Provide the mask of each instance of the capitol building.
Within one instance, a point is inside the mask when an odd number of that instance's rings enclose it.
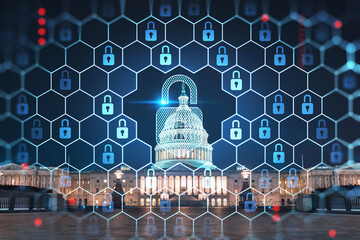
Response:
[[[289,184],[289,173],[283,172],[279,175],[277,171],[271,170],[263,171],[259,170],[249,171],[243,167],[237,166],[222,172],[217,170],[212,164],[212,156],[213,148],[208,142],[208,134],[203,126],[203,117],[200,109],[189,106],[189,98],[186,93],[186,84],[190,89],[190,98],[196,96],[196,87],[193,81],[184,75],[175,75],[167,80],[164,85],[169,88],[174,82],[182,82],[182,88],[180,93],[178,107],[165,108],[157,112],[157,144],[155,148],[155,164],[150,168],[140,170],[136,173],[124,165],[110,172],[97,170],[92,170],[80,173],[70,172],[68,185],[64,186],[61,182],[66,172],[56,168],[47,169],[35,167],[24,170],[18,165],[14,164],[0,166],[0,185],[21,185],[32,186],[45,189],[53,189],[63,194],[67,200],[74,199],[77,206],[102,206],[107,193],[112,193],[116,183],[120,180],[122,189],[125,194],[123,200],[125,206],[143,207],[150,206],[156,207],[160,206],[162,201],[168,201],[175,205],[179,204],[188,206],[231,207],[245,201],[243,192],[252,193],[257,206],[290,206],[297,197],[297,193],[310,193],[319,188],[329,188],[333,186],[360,185],[360,179],[359,166],[355,164],[350,166],[338,167],[323,166],[308,170],[298,170],[296,176],[298,178],[296,187]]]

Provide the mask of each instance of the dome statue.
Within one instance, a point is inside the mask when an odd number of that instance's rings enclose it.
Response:
[[[173,111],[165,120],[163,127],[159,133],[157,146],[155,147],[156,159],[156,163],[159,167],[168,168],[179,162],[196,168],[208,163],[212,164],[212,147],[208,142],[208,134],[203,127],[202,116],[200,109],[187,106],[189,98],[186,94],[185,85],[183,81],[181,94],[179,97],[179,106],[176,108],[168,108]]]

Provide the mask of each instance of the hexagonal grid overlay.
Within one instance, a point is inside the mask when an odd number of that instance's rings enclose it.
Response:
[[[357,57],[358,45],[343,38],[335,17],[321,11],[309,19],[294,11],[279,20],[270,14],[259,16],[260,2],[248,0],[226,19],[216,14],[206,14],[205,8],[212,9],[212,2],[188,1],[181,6],[169,1],[155,1],[150,12],[139,19],[126,12],[124,3],[118,6],[120,15],[114,17],[115,11],[111,11],[113,1],[104,1],[98,11],[81,20],[67,12],[63,17],[48,19],[49,25],[57,34],[49,35],[43,47],[30,42],[26,47],[14,48],[13,53],[4,55],[0,63],[1,84],[0,107],[2,162],[44,167],[55,176],[60,175],[60,185],[66,183],[66,172],[78,173],[78,179],[71,179],[79,184],[73,191],[66,194],[60,190],[57,182],[52,183],[51,188],[70,199],[76,191],[83,190],[93,197],[94,212],[109,220],[119,215],[125,215],[137,221],[167,221],[185,222],[189,220],[196,225],[196,218],[181,212],[180,202],[192,193],[201,194],[207,208],[205,212],[223,223],[231,214],[220,217],[213,212],[213,196],[221,192],[237,199],[244,194],[264,201],[276,191],[286,192],[293,196],[312,188],[306,180],[296,187],[279,183],[270,187],[270,172],[276,184],[278,178],[294,179],[298,176],[304,178],[317,167],[347,165],[360,161],[355,151],[360,147],[359,136],[354,136],[354,132],[360,132],[360,102],[359,81],[360,67]],[[179,68],[194,76],[210,69],[221,76],[218,86],[232,97],[237,106],[231,117],[225,115],[219,127],[222,136],[213,143],[214,151],[228,151],[232,160],[227,166],[222,168],[214,160],[214,165],[191,169],[181,163],[163,171],[152,163],[153,147],[138,138],[138,121],[125,114],[123,101],[138,89],[138,78],[145,70],[152,69],[166,76],[177,74]],[[149,173],[166,178],[179,169],[196,178],[201,171],[205,180],[208,167],[213,174],[209,181],[224,181],[222,177],[248,171],[251,180],[259,178],[259,186],[253,186],[236,192],[224,186],[223,190],[205,188],[193,182],[184,193],[167,186],[159,188],[140,185],[140,180],[144,175],[146,184],[152,181]],[[94,203],[111,191],[113,176],[117,168],[135,178],[135,187],[118,194],[123,198],[134,191],[141,195],[148,195],[150,210],[142,215],[136,216],[122,207],[120,212],[110,215],[102,212],[112,212],[109,204],[101,209]],[[178,197],[180,215],[158,216],[155,196],[161,193]],[[93,170],[104,172],[106,178],[100,188],[92,193],[84,184],[87,174]],[[257,206],[254,215],[237,207],[235,199],[235,213],[251,221],[266,210],[266,206]],[[51,150],[58,155],[51,165],[45,160],[51,156]],[[326,40],[326,27],[334,29]],[[134,158],[143,158],[136,166]],[[305,27],[310,29],[310,35],[305,34]],[[311,154],[315,154],[318,158],[311,161]],[[294,34],[284,32],[295,28]],[[127,36],[120,39],[116,32]],[[252,162],[247,162],[244,156],[248,157]],[[8,38],[13,37],[9,29]],[[159,204],[167,200],[166,195]],[[258,189],[271,189],[264,192]]]

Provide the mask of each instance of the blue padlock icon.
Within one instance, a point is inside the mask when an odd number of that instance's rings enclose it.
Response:
[[[174,236],[177,237],[183,237],[185,234],[185,227],[183,222],[183,218],[181,217],[177,217],[176,219],[176,223],[174,227]]]
[[[267,119],[263,119],[262,121],[261,119],[261,124],[259,130],[259,138],[262,139],[270,139],[271,135],[271,130],[269,126],[269,123]]]
[[[210,189],[211,189],[212,184],[211,177],[212,179],[211,175],[212,175],[211,169],[206,169],[204,170],[203,183],[203,188]],[[207,173],[208,171],[208,175]]]
[[[171,203],[169,199],[169,194],[167,193],[163,193],[161,194],[160,205],[160,212],[171,212]]]
[[[289,171],[289,175],[287,179],[287,184],[288,188],[296,188],[298,187],[299,179],[296,175],[296,170],[295,168],[291,168]],[[294,172],[294,175],[292,175],[292,172]]]
[[[71,176],[69,174],[69,169],[67,168],[65,168],[61,170],[60,183],[60,187],[65,188],[71,187]],[[66,170],[65,174],[64,175],[64,170]]]
[[[19,115],[26,115],[28,114],[28,110],[29,106],[28,108],[27,98],[25,94],[22,94],[18,96],[18,100],[16,108],[16,113]]]
[[[148,41],[157,41],[157,30],[155,28],[155,22],[151,21],[150,20],[147,24],[147,29],[145,31],[145,40]]]
[[[165,45],[162,47],[162,51],[160,55],[160,65],[171,65],[172,61],[171,54],[170,55],[170,50],[169,46]]]
[[[110,144],[106,144],[104,147],[103,158],[103,164],[113,164],[114,162],[114,153],[112,151],[112,146]]]
[[[160,17],[171,17],[172,11],[172,7],[170,3],[171,2],[167,0],[163,0],[160,6],[159,13],[160,11]]]
[[[71,137],[71,129],[69,125],[69,120],[67,119],[63,119],[61,122],[61,127],[59,129],[59,135],[60,139],[70,139]]]
[[[231,83],[230,81],[230,86],[231,90],[235,91],[239,91],[242,90],[242,79],[240,77],[240,71],[235,70],[234,72],[233,70],[232,76]]]
[[[199,16],[200,14],[200,6],[199,1],[190,1],[188,5],[188,15],[191,16]]]
[[[326,121],[322,119],[318,120],[318,126],[316,130],[316,138],[319,139],[327,139],[328,137],[328,129],[326,127]]]
[[[19,143],[17,154],[16,152],[16,156],[17,162],[21,164],[22,163],[28,163],[29,158],[29,154],[27,150],[27,145],[25,143],[21,143],[20,145]]]
[[[314,57],[313,55],[311,46],[306,45],[305,48],[304,53],[302,57],[302,65],[307,66],[313,65],[314,63]]]
[[[257,13],[257,6],[254,0],[246,0],[244,4],[244,15],[247,16],[251,17],[256,15]]]
[[[67,70],[63,70],[61,73],[60,86],[60,90],[71,90],[71,80],[69,76],[69,71]]]
[[[343,157],[341,150],[341,145],[338,143],[334,143],[332,146],[332,150],[330,154],[330,157],[331,163],[336,164],[340,164],[342,161],[342,155]]]
[[[239,120],[233,120],[232,123],[232,128],[230,130],[230,139],[233,140],[241,140],[242,136],[242,129],[240,128],[240,124]]]
[[[59,37],[60,41],[64,42],[68,42],[72,40],[72,30],[70,25],[68,24],[64,24],[61,28],[59,32]]]
[[[221,45],[218,49],[217,60],[217,65],[220,66],[227,66],[228,64],[228,55],[226,53],[226,47],[222,46]],[[224,51],[221,51],[222,50]]]
[[[285,161],[285,154],[283,150],[283,145],[279,143],[275,145],[275,151],[273,153],[273,162],[276,163],[284,163]]]
[[[25,67],[29,65],[30,60],[29,53],[25,50],[21,50],[17,53],[16,57],[16,61],[17,65],[19,65],[21,67]]]
[[[278,94],[276,95],[275,96],[275,102],[273,104],[273,114],[284,114],[284,104],[282,100],[282,95]]]
[[[113,212],[114,208],[114,204],[112,200],[112,196],[111,193],[106,193],[105,192],[104,197],[102,204],[102,211],[105,212]]]
[[[314,109],[313,104],[311,101],[311,96],[307,94],[305,95],[304,96],[304,102],[302,104],[302,114],[307,115],[313,114]]]
[[[214,41],[214,30],[212,28],[212,23],[210,21],[206,21],[208,22],[205,22],[204,26],[203,35],[203,41]]]
[[[244,211],[247,212],[255,212],[256,210],[256,202],[254,201],[254,197],[252,193],[247,193],[246,196],[246,201],[244,203]],[[251,200],[249,200],[249,196],[251,196]]]
[[[33,126],[31,130],[31,138],[34,139],[42,139],[43,137],[43,128],[41,127],[41,123],[39,119],[35,119],[34,121],[33,119]]]
[[[261,28],[259,32],[259,40],[263,42],[266,42],[271,41],[271,33],[270,26],[268,22],[262,22],[261,24]]]
[[[284,48],[282,46],[278,46],[277,48],[276,46],[276,54],[274,56],[274,65],[277,66],[284,66],[286,63],[286,55],[284,53]]]
[[[259,179],[259,188],[264,189],[266,188],[267,189],[271,187],[271,180],[269,176],[269,171],[266,169],[262,169],[261,171],[261,175]],[[266,176],[264,176],[264,173],[266,173]]]
[[[108,65],[108,66],[116,64],[115,63],[115,57],[113,53],[113,50],[111,46],[106,46],[105,49],[105,53],[103,55],[103,65]]]
[[[345,74],[344,73],[343,82],[342,80],[342,85],[345,90],[352,90],[356,89],[357,84],[357,80],[355,74],[353,72],[349,72]]]
[[[127,139],[128,137],[128,127],[126,125],[126,120],[124,119],[120,119],[118,123],[117,132],[117,138],[120,139]]]
[[[105,95],[104,98],[104,102],[102,104],[102,114],[105,115],[113,115],[114,111],[114,106],[112,102],[112,99],[110,95]]]

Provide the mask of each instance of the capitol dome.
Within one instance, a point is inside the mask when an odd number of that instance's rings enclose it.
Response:
[[[179,105],[174,112],[169,115],[165,121],[164,126],[159,135],[158,140],[158,144],[155,148],[156,158],[156,164],[161,167],[167,168],[179,162],[195,167],[199,167],[206,163],[212,163],[212,146],[207,142],[208,134],[203,127],[201,111],[197,108],[190,108],[188,105],[188,97],[185,90],[185,85],[183,82],[181,95],[179,97]]]

